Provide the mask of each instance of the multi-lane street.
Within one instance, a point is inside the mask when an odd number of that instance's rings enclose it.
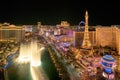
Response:
[[[83,73],[80,73],[84,71],[84,68],[79,64],[75,61],[74,57],[70,52],[65,52],[65,51],[61,49],[59,45],[52,42],[48,39],[45,37],[44,37],[48,43],[52,48],[55,52],[54,55],[55,53],[60,61],[60,63],[64,65],[64,67],[66,67],[68,75],[69,73],[70,80],[79,80],[81,76],[82,75],[79,75]],[[63,55],[66,53],[67,55],[68,56]]]

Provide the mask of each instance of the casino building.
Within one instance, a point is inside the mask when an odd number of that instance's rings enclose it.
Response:
[[[116,49],[117,53],[116,54],[120,55],[120,29],[117,27],[119,27],[118,25],[104,26],[99,25],[97,26],[92,26],[95,28],[95,31],[89,31],[90,28],[88,27],[93,27],[88,25],[88,14],[86,10],[85,19],[85,30],[81,31],[73,31],[73,43],[74,47],[82,47],[84,43],[85,44],[87,45],[90,44],[91,46],[104,47],[108,46],[112,48],[112,49]]]
[[[0,41],[6,42],[7,41],[15,42],[19,42],[23,40],[25,37],[25,28],[22,26],[18,26],[12,25],[8,23],[2,23],[4,24],[0,24]]]
[[[117,52],[118,50],[118,55],[120,55],[120,29],[116,26],[107,26],[109,27],[105,26],[101,26],[103,27],[97,27],[96,30],[96,45],[99,46],[104,46],[102,47],[106,46],[110,46],[112,48],[116,48]]]

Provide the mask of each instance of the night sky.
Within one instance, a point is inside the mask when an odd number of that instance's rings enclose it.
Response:
[[[101,1],[103,0],[70,0],[53,0],[55,1],[49,0],[20,0],[12,1],[12,0],[7,1],[3,0],[5,1],[0,2],[0,23],[7,22],[11,23],[12,24],[37,24],[38,21],[40,21],[43,23],[41,24],[54,25],[59,24],[60,22],[64,20],[69,22],[72,25],[78,25],[79,22],[84,20],[85,11],[88,10],[89,16],[89,25],[119,25],[120,23],[120,3],[115,1],[115,0],[110,1],[106,2],[105,0]]]

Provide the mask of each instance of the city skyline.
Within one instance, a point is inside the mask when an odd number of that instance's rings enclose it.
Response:
[[[0,18],[0,23],[7,22],[14,24],[37,24],[38,21],[41,21],[43,25],[44,24],[53,25],[59,24],[62,21],[67,21],[72,25],[79,25],[77,24],[81,21],[84,21],[84,14],[86,10],[88,10],[89,16],[89,25],[119,25],[119,17],[120,19],[118,8],[118,2],[114,1],[111,1],[107,2],[100,0],[102,1],[79,1],[81,2],[75,1],[68,1],[64,0],[58,1],[42,1],[40,2],[36,0],[32,0],[28,2],[22,1],[3,1],[0,6],[1,11]],[[4,6],[7,5],[8,7]]]
[[[4,80],[33,80],[85,80],[116,80],[120,79],[120,67],[120,29],[116,26],[118,25],[113,25],[108,27],[99,25],[92,30],[89,31],[88,28],[91,27],[87,24],[89,23],[88,17],[89,19],[89,14],[87,10],[84,14],[84,16],[85,22],[79,22],[85,25],[85,29],[83,31],[83,27],[79,28],[74,28],[66,21],[62,21],[60,25],[56,25],[55,27],[51,27],[51,25],[42,25],[41,27],[41,22],[37,22],[37,24],[36,28],[31,25],[24,25],[20,26],[14,25],[7,23],[0,24],[0,68],[0,79]]]

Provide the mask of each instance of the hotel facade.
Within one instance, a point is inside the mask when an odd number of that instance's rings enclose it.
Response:
[[[94,26],[96,27],[95,30],[96,31],[89,31],[89,38],[92,45],[93,46],[98,46],[96,47],[102,46],[103,47],[108,46],[112,48],[114,48],[118,51],[118,55],[120,55],[120,29],[116,26]],[[74,47],[80,47],[81,46],[83,41],[84,31],[81,32],[77,31],[72,32],[74,33],[73,36]]]
[[[73,34],[73,39],[74,47],[78,47],[82,45],[84,34],[83,30],[82,32],[80,31],[74,31]],[[96,32],[94,31],[89,31],[89,38],[92,45],[96,45]]]
[[[22,41],[25,37],[25,28],[23,26],[19,26],[11,25],[8,23],[3,23],[5,24],[1,24],[0,27],[0,41],[6,42],[7,41],[11,41],[18,42]]]
[[[108,26],[109,27],[105,26],[106,27],[102,26],[103,27],[97,27],[96,30],[96,45],[99,46],[103,46],[101,47],[108,46],[112,48],[116,48],[116,51],[117,49],[119,56],[120,54],[120,29],[116,26],[110,26],[112,27]]]

